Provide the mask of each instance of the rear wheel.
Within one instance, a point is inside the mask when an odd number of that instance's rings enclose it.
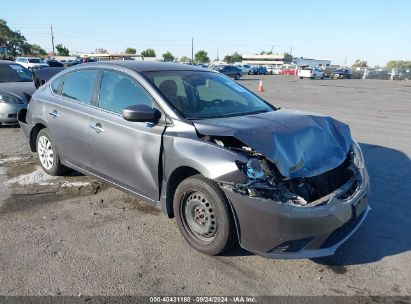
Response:
[[[185,239],[192,247],[201,252],[210,255],[217,255],[231,248],[236,243],[236,237],[234,224],[229,205],[224,195],[218,185],[200,175],[197,175],[186,179],[177,187],[174,197],[173,205],[174,213],[179,230]]]
[[[44,171],[50,175],[55,176],[62,175],[68,171],[68,168],[61,164],[60,159],[58,155],[55,143],[53,141],[48,129],[42,129],[38,134],[36,143],[37,153],[42,167]]]
[[[240,74],[236,74],[235,76],[235,80],[239,80],[241,76]]]

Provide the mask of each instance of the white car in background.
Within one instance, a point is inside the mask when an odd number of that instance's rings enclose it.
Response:
[[[324,79],[325,75],[323,71],[319,68],[315,67],[314,68],[310,67],[305,67],[305,68],[298,70],[298,76],[300,79],[307,78],[313,79],[318,78]]]
[[[248,74],[248,75],[252,74],[252,66],[248,64],[243,64],[245,65],[236,65],[234,66],[240,69],[241,69],[243,75],[244,74]]]
[[[267,65],[266,67],[268,71],[269,74],[276,75],[280,75],[281,69],[282,68],[270,65]]]
[[[28,69],[31,70],[39,69],[40,68],[49,67],[49,65],[43,62],[42,59],[34,57],[17,57],[15,61],[16,62]]]

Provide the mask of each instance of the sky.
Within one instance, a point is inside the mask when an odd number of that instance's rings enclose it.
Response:
[[[1,5],[0,18],[4,18],[13,30],[20,30],[30,43],[37,43],[47,51],[52,51],[50,28],[51,24],[54,30],[55,44],[63,43],[71,52],[87,53],[94,52],[96,48],[106,49],[110,52],[122,52],[128,47],[136,48],[138,52],[148,48],[154,48],[158,56],[167,51],[178,57],[185,56],[191,57],[191,39],[194,38],[194,51],[206,50],[212,60],[216,58],[218,53],[220,59],[236,51],[242,54],[254,54],[262,51],[291,52],[293,56],[320,59],[330,59],[333,64],[351,64],[357,59],[367,60],[370,66],[383,65],[389,60],[411,60],[411,0],[317,0],[248,1],[216,0],[197,1],[182,0],[130,1],[122,0],[78,1],[20,0],[17,4]]]

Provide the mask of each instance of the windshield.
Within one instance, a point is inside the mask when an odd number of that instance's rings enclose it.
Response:
[[[20,65],[16,64],[0,64],[0,83],[13,82],[31,82],[32,80],[32,73],[27,69]]]
[[[29,63],[42,63],[41,59],[37,58],[30,58],[28,59]]]
[[[275,110],[275,108],[271,106],[243,87],[226,77],[217,73],[209,72],[185,71],[159,71],[143,73],[154,84],[176,110],[185,117],[189,119],[197,119],[216,118],[246,115],[267,112]]]

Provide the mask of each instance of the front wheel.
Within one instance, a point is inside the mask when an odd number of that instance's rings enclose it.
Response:
[[[241,76],[239,75],[241,74],[236,74],[235,76],[235,80],[239,80]]]
[[[40,163],[44,171],[50,175],[57,176],[62,175],[68,171],[68,168],[61,164],[60,159],[57,152],[56,146],[52,138],[48,129],[42,129],[38,134],[36,144],[37,152]]]
[[[236,236],[234,223],[229,205],[223,193],[216,183],[200,175],[197,175],[186,179],[180,183],[175,192],[173,203],[173,208],[179,230],[187,242],[194,248],[199,251],[208,255],[217,255],[231,248],[236,243]]]

